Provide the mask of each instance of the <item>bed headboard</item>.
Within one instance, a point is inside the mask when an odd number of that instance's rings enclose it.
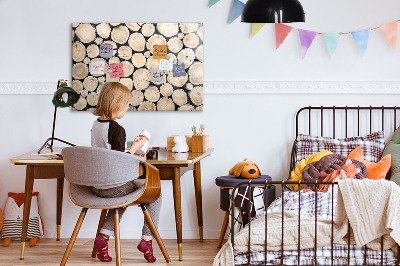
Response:
[[[300,108],[296,115],[296,137],[300,134],[306,134],[316,136],[322,136],[336,138],[344,138],[348,137],[361,136],[377,131],[383,131],[386,140],[390,138],[392,134],[399,124],[397,120],[399,116],[397,114],[400,108],[395,106],[389,107],[383,106],[379,107],[369,106],[370,107],[352,106],[331,106],[327,107],[321,106],[318,107],[312,106]],[[295,144],[294,142],[291,157],[290,172],[296,167],[295,162]]]

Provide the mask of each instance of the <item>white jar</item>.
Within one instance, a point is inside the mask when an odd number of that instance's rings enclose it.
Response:
[[[149,145],[150,137],[150,133],[145,129],[143,129],[141,133],[138,136],[138,138],[145,138],[146,140],[146,141],[142,147],[137,151],[136,150],[136,154],[145,154],[147,152]]]

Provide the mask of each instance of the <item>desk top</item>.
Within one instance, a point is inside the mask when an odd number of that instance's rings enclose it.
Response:
[[[166,150],[166,148],[161,148],[158,155],[158,159],[149,159],[145,161],[153,165],[171,165],[192,164],[197,162],[211,154],[215,150],[212,148],[204,152],[200,152],[194,153],[195,152],[181,153],[174,153]],[[19,165],[24,165],[31,164],[29,165],[40,164],[47,164],[52,165],[63,164],[62,158],[57,155],[61,153],[62,147],[54,147],[52,152],[48,149],[43,149],[42,153],[41,155],[37,154],[37,150],[15,157],[10,159],[10,162]]]

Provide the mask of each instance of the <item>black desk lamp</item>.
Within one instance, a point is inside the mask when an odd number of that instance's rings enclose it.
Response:
[[[56,140],[74,147],[75,145],[63,140],[54,137],[56,119],[57,107],[61,107],[62,108],[71,106],[78,102],[80,97],[78,93],[72,88],[67,86],[66,80],[59,80],[57,85],[57,89],[53,96],[52,102],[55,107],[54,113],[53,124],[52,134],[51,138],[48,138],[39,150],[38,153],[39,155],[45,147],[49,148],[53,153],[53,141]],[[51,141],[50,143],[49,145],[49,141]]]
[[[249,0],[245,5],[243,10],[242,15],[241,21],[251,23],[280,23],[301,22],[305,22],[305,16],[303,8],[301,4],[298,0]]]

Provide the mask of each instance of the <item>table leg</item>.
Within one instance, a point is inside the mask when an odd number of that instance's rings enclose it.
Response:
[[[64,182],[64,178],[58,178],[57,181],[57,222],[57,241],[60,241],[60,234],[61,224],[62,212],[63,194]]]
[[[201,179],[201,174],[200,161],[194,164],[193,177],[194,175],[194,184],[195,190],[196,204],[198,221],[199,233],[200,238],[200,242],[203,242],[203,226],[202,205],[202,200]]]
[[[175,212],[176,227],[177,235],[178,250],[179,256],[179,261],[182,261],[182,222],[181,201],[181,197],[180,176],[180,169],[179,167],[175,167],[173,168],[174,172],[174,176],[172,181],[173,183],[174,206]]]
[[[23,220],[22,224],[21,241],[21,248],[20,259],[24,259],[24,254],[26,242],[28,227],[29,218],[31,203],[33,186],[34,182],[34,166],[30,165],[27,165],[26,172],[25,188],[24,199]]]

